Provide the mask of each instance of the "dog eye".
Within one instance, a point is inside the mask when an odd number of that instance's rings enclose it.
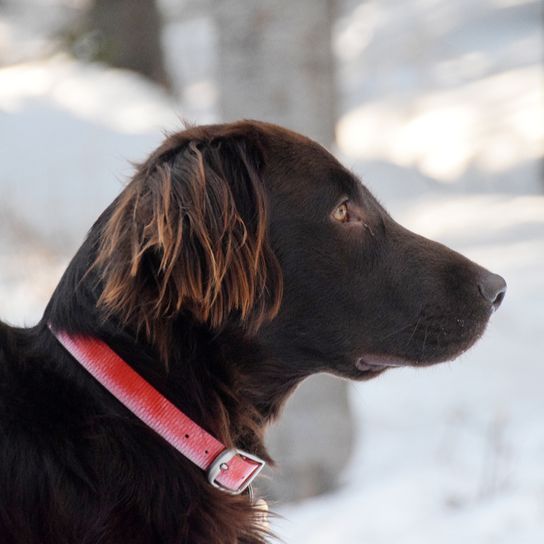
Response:
[[[335,220],[342,223],[348,222],[349,220],[348,202],[346,201],[345,201],[337,207],[334,211],[332,215]]]

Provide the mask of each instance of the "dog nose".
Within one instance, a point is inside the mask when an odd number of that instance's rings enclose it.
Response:
[[[488,273],[481,278],[478,284],[479,290],[481,294],[486,300],[492,304],[494,310],[498,309],[504,298],[507,289],[507,285],[504,279],[499,275],[492,273]]]

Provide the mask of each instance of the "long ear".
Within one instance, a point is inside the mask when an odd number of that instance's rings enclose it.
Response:
[[[251,148],[243,138],[230,137],[210,142],[189,142],[180,149],[171,150],[143,166],[119,198],[102,232],[95,265],[99,272],[102,290],[98,305],[109,315],[145,334],[165,359],[170,348],[172,318],[184,312],[198,322],[215,329],[221,328],[228,319],[235,319],[250,332],[255,332],[262,323],[276,314],[281,300],[282,288],[280,267],[267,241],[267,212],[265,188],[261,176],[263,157],[257,145]]]

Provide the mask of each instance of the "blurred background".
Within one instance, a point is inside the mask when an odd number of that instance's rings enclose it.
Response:
[[[162,139],[164,130],[181,129],[183,119],[198,124],[242,118],[266,119],[310,135],[331,150],[367,184],[398,221],[413,230],[447,244],[508,279],[507,297],[480,344],[455,362],[425,370],[398,369],[366,384],[351,384],[321,376],[305,384],[291,400],[281,424],[270,434],[270,448],[282,468],[262,484],[262,490],[284,518],[273,521],[273,529],[289,543],[396,544],[450,543],[537,544],[544,542],[544,185],[541,157],[544,139],[542,4],[531,0],[0,0],[0,319],[27,326],[37,322],[58,279],[95,218],[118,193],[131,174],[130,161],[142,161]]]

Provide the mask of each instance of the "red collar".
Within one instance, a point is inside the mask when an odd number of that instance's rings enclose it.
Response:
[[[102,385],[128,409],[187,458],[206,472],[210,484],[230,494],[239,494],[246,490],[265,465],[264,461],[246,452],[236,449],[229,449],[184,414],[145,380],[108,346],[95,338],[80,336],[73,336],[61,331],[54,331],[50,325],[51,332],[71,355]]]

